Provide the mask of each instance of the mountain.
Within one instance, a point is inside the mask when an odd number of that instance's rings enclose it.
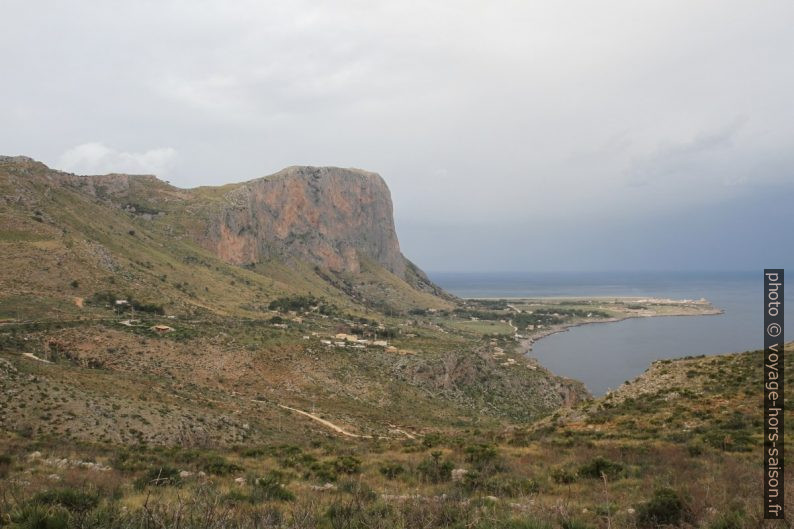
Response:
[[[640,307],[620,301],[594,306],[591,300],[461,300],[442,291],[400,253],[386,183],[373,173],[350,169],[293,167],[267,177],[225,186],[179,189],[152,176],[115,175],[81,176],[57,171],[26,157],[1,157],[0,168],[0,490],[0,525],[8,527],[176,527],[199,528],[429,527],[515,528],[678,527],[744,528],[762,525],[760,450],[763,444],[760,421],[762,352],[661,361],[615,392],[594,401],[581,383],[556,376],[526,357],[521,342],[578,324],[652,315],[703,313],[703,307]]]
[[[471,417],[535,417],[588,396],[582,385],[527,365],[507,323],[469,327],[465,302],[443,291],[401,254],[393,220],[389,189],[377,174],[354,169],[292,167],[266,177],[226,186],[179,189],[153,176],[118,175],[81,176],[54,170],[27,157],[4,157],[0,159],[0,248],[5,256],[0,276],[0,348],[14,361],[51,361],[44,375],[58,390],[60,410],[81,419],[40,421],[35,414],[7,415],[7,427],[15,431],[30,428],[59,435],[165,444],[205,435],[215,443],[231,443],[256,435],[273,435],[271,418],[279,415],[280,405],[302,409],[317,404],[353,429],[383,434],[400,417],[410,417],[415,428]],[[170,413],[152,414],[146,392],[173,404]],[[122,422],[107,407],[134,411],[141,419]],[[509,349],[518,370],[496,349]],[[228,414],[245,417],[217,427]],[[349,342],[337,335],[355,335],[365,342]],[[86,402],[102,403],[102,411],[86,407]],[[20,399],[33,387],[21,388]]]
[[[0,162],[0,186],[7,243],[17,242],[8,274],[50,262],[46,272],[14,285],[15,292],[32,292],[49,300],[40,300],[43,309],[55,304],[68,313],[74,293],[63,287],[74,282],[97,289],[135,289],[141,297],[152,298],[172,312],[207,310],[250,315],[257,299],[298,294],[325,296],[352,308],[402,311],[414,308],[450,308],[452,297],[433,284],[424,273],[401,254],[394,226],[389,189],[379,175],[359,170],[332,168],[292,167],[270,176],[239,184],[183,190],[150,176],[122,175],[79,176],[50,169],[27,157],[1,157]],[[236,289],[220,288],[233,280]],[[230,293],[239,303],[231,307]],[[200,263],[202,270],[197,277],[195,265]],[[237,276],[241,285],[228,276]]]

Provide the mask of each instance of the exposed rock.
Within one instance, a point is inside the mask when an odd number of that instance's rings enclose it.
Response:
[[[368,256],[399,277],[405,277],[407,262],[400,252],[392,215],[392,203],[388,187],[379,175],[361,170],[329,167],[290,167],[270,176],[250,181],[227,193],[226,202],[209,225],[201,243],[229,262],[240,264],[256,262],[270,258],[294,257],[322,266],[333,271],[359,272],[361,255]]]
[[[316,485],[311,485],[311,490],[318,491],[333,491],[337,490],[337,486],[331,483],[324,483],[326,484],[320,486]]]

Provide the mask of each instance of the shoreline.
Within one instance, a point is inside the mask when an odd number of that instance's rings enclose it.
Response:
[[[572,323],[556,325],[538,333],[533,336],[518,340],[518,352],[522,356],[532,365],[536,368],[544,369],[554,376],[576,382],[581,384],[584,389],[591,398],[598,398],[584,381],[553,371],[541,363],[539,359],[531,354],[535,343],[549,336],[568,331],[573,328],[586,325],[604,323],[602,324],[615,323],[632,319],[664,317],[714,316],[725,314],[723,309],[714,308],[712,311],[704,312],[697,314],[661,314],[652,316],[632,315],[626,315],[622,317],[615,317],[593,321],[583,321]],[[615,390],[609,390],[604,394],[607,394]],[[653,365],[654,361],[649,365]]]
[[[710,311],[705,311],[701,313],[693,314],[667,314],[645,315],[627,315],[620,317],[615,317],[589,321],[582,321],[570,323],[558,324],[533,335],[519,340],[520,354],[527,356],[532,350],[535,343],[542,339],[552,335],[567,331],[573,328],[585,325],[615,323],[632,319],[670,317],[714,316],[725,314],[723,309],[714,308]],[[537,362],[537,358],[529,357]],[[515,298],[518,299],[531,299],[529,298]],[[570,298],[573,299],[586,299],[584,298]],[[630,299],[628,298],[617,298],[620,299]],[[530,298],[533,299],[541,299],[539,298]]]

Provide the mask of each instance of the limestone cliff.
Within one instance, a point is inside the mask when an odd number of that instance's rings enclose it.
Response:
[[[390,191],[379,174],[358,169],[294,166],[265,177],[227,186],[180,189],[149,175],[130,175],[118,174],[83,176],[49,169],[45,165],[25,157],[1,157],[0,165],[7,166],[9,177],[38,178],[50,185],[63,185],[96,199],[148,218],[155,216],[174,234],[173,228],[180,227],[187,236],[225,261],[239,265],[248,265],[269,260],[299,260],[332,272],[358,274],[364,262],[374,262],[417,289],[434,295],[449,298],[448,294],[432,283],[423,272],[402,255],[395,229]]]
[[[227,193],[223,204],[211,219],[201,243],[229,262],[244,264],[271,258],[298,258],[332,270],[356,273],[360,270],[360,257],[368,256],[398,277],[406,277],[406,261],[401,254],[392,216],[392,204],[389,190],[380,175],[360,170],[329,167],[290,167],[270,176],[247,182]]]

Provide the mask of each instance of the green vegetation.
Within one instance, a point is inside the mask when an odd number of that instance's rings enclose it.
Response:
[[[666,487],[655,490],[653,496],[646,502],[641,504],[637,512],[638,524],[642,527],[655,528],[664,525],[678,525],[683,521],[690,517],[688,508],[684,500],[678,492],[670,488]]]
[[[623,529],[671,525],[725,529],[760,527],[758,387],[762,363],[760,352],[654,363],[649,372],[605,398],[591,400],[581,385],[554,376],[523,358],[521,342],[562,326],[649,314],[702,314],[710,309],[705,305],[586,299],[460,300],[443,297],[410,266],[406,282],[363,255],[359,274],[336,272],[298,260],[229,263],[208,249],[215,243],[198,237],[236,186],[183,191],[155,181],[133,181],[128,192],[97,184],[92,195],[79,192],[79,183],[59,186],[29,166],[10,179],[0,166],[2,195],[27,197],[5,204],[0,240],[5,258],[0,277],[0,393],[8,397],[0,408],[0,527],[52,528],[291,528]]]

